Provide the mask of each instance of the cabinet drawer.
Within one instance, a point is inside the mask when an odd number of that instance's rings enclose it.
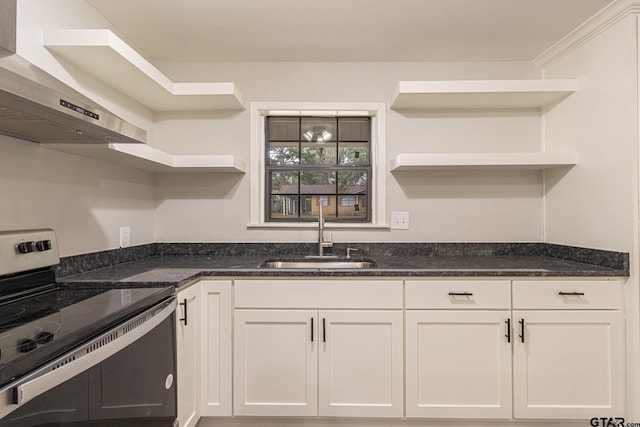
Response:
[[[510,281],[506,280],[454,280],[450,281],[406,281],[406,300],[405,304],[407,309],[510,309],[511,305],[510,288]]]
[[[620,281],[598,280],[539,280],[523,281],[518,280],[513,282],[513,309],[620,309],[622,304],[621,287]]]
[[[402,280],[290,280],[284,279],[238,280],[234,282],[235,288],[235,307],[240,308],[323,308],[396,309],[402,308]]]

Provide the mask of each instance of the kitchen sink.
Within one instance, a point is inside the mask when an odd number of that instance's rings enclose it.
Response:
[[[345,258],[337,259],[332,257],[327,259],[319,258],[291,259],[276,259],[264,261],[259,268],[274,269],[364,269],[377,267],[377,264],[373,260],[367,259],[349,259]]]

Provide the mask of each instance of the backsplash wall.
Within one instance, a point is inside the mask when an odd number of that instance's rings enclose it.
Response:
[[[0,230],[15,230],[33,228],[53,228],[57,233],[61,256],[65,256],[116,248],[119,244],[119,227],[130,226],[132,230],[131,237],[132,244],[137,245],[154,241],[153,217],[154,205],[154,177],[150,174],[105,162],[85,158],[47,149],[45,145],[23,141],[0,135]]]

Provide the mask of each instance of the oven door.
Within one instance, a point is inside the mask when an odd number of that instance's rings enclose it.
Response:
[[[170,427],[176,423],[175,342],[175,298],[163,302],[76,349],[16,383],[12,384],[0,391],[0,408],[6,414],[0,421],[0,427],[71,426],[159,426]]]

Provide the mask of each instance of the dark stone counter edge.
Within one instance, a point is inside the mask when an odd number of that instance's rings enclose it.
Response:
[[[526,276],[593,276],[602,275],[629,276],[629,253],[543,243],[348,243],[335,244],[329,253],[343,255],[348,247],[358,249],[357,257],[396,256],[421,256],[425,257],[452,256],[492,257],[499,256],[532,256],[545,257],[580,263],[609,270],[606,275],[596,269],[575,270],[564,272],[527,271]],[[154,243],[144,245],[72,256],[62,258],[56,270],[56,274],[58,278],[157,256],[260,256],[269,257],[314,255],[317,245],[310,243]],[[322,276],[458,276],[518,276],[512,271],[459,271],[424,269],[426,270],[377,269],[368,271],[338,270],[330,271],[322,270]],[[196,276],[274,276],[283,275],[283,271],[229,270],[204,271]],[[318,275],[318,271],[296,271],[286,270],[286,276],[309,276]]]
[[[511,278],[520,277],[626,277],[619,270],[604,271],[600,270],[578,271],[527,271],[523,272],[494,270],[490,271],[421,269],[408,271],[408,270],[336,270],[253,270],[240,269],[238,270],[224,269],[222,270],[204,270],[174,281],[117,281],[105,280],[73,281],[65,282],[63,277],[60,283],[63,286],[72,286],[76,288],[91,288],[95,287],[114,288],[151,287],[174,287],[178,288],[202,277],[284,277],[339,277],[388,278],[393,277],[404,278],[421,277],[419,278],[438,277],[507,277]]]

